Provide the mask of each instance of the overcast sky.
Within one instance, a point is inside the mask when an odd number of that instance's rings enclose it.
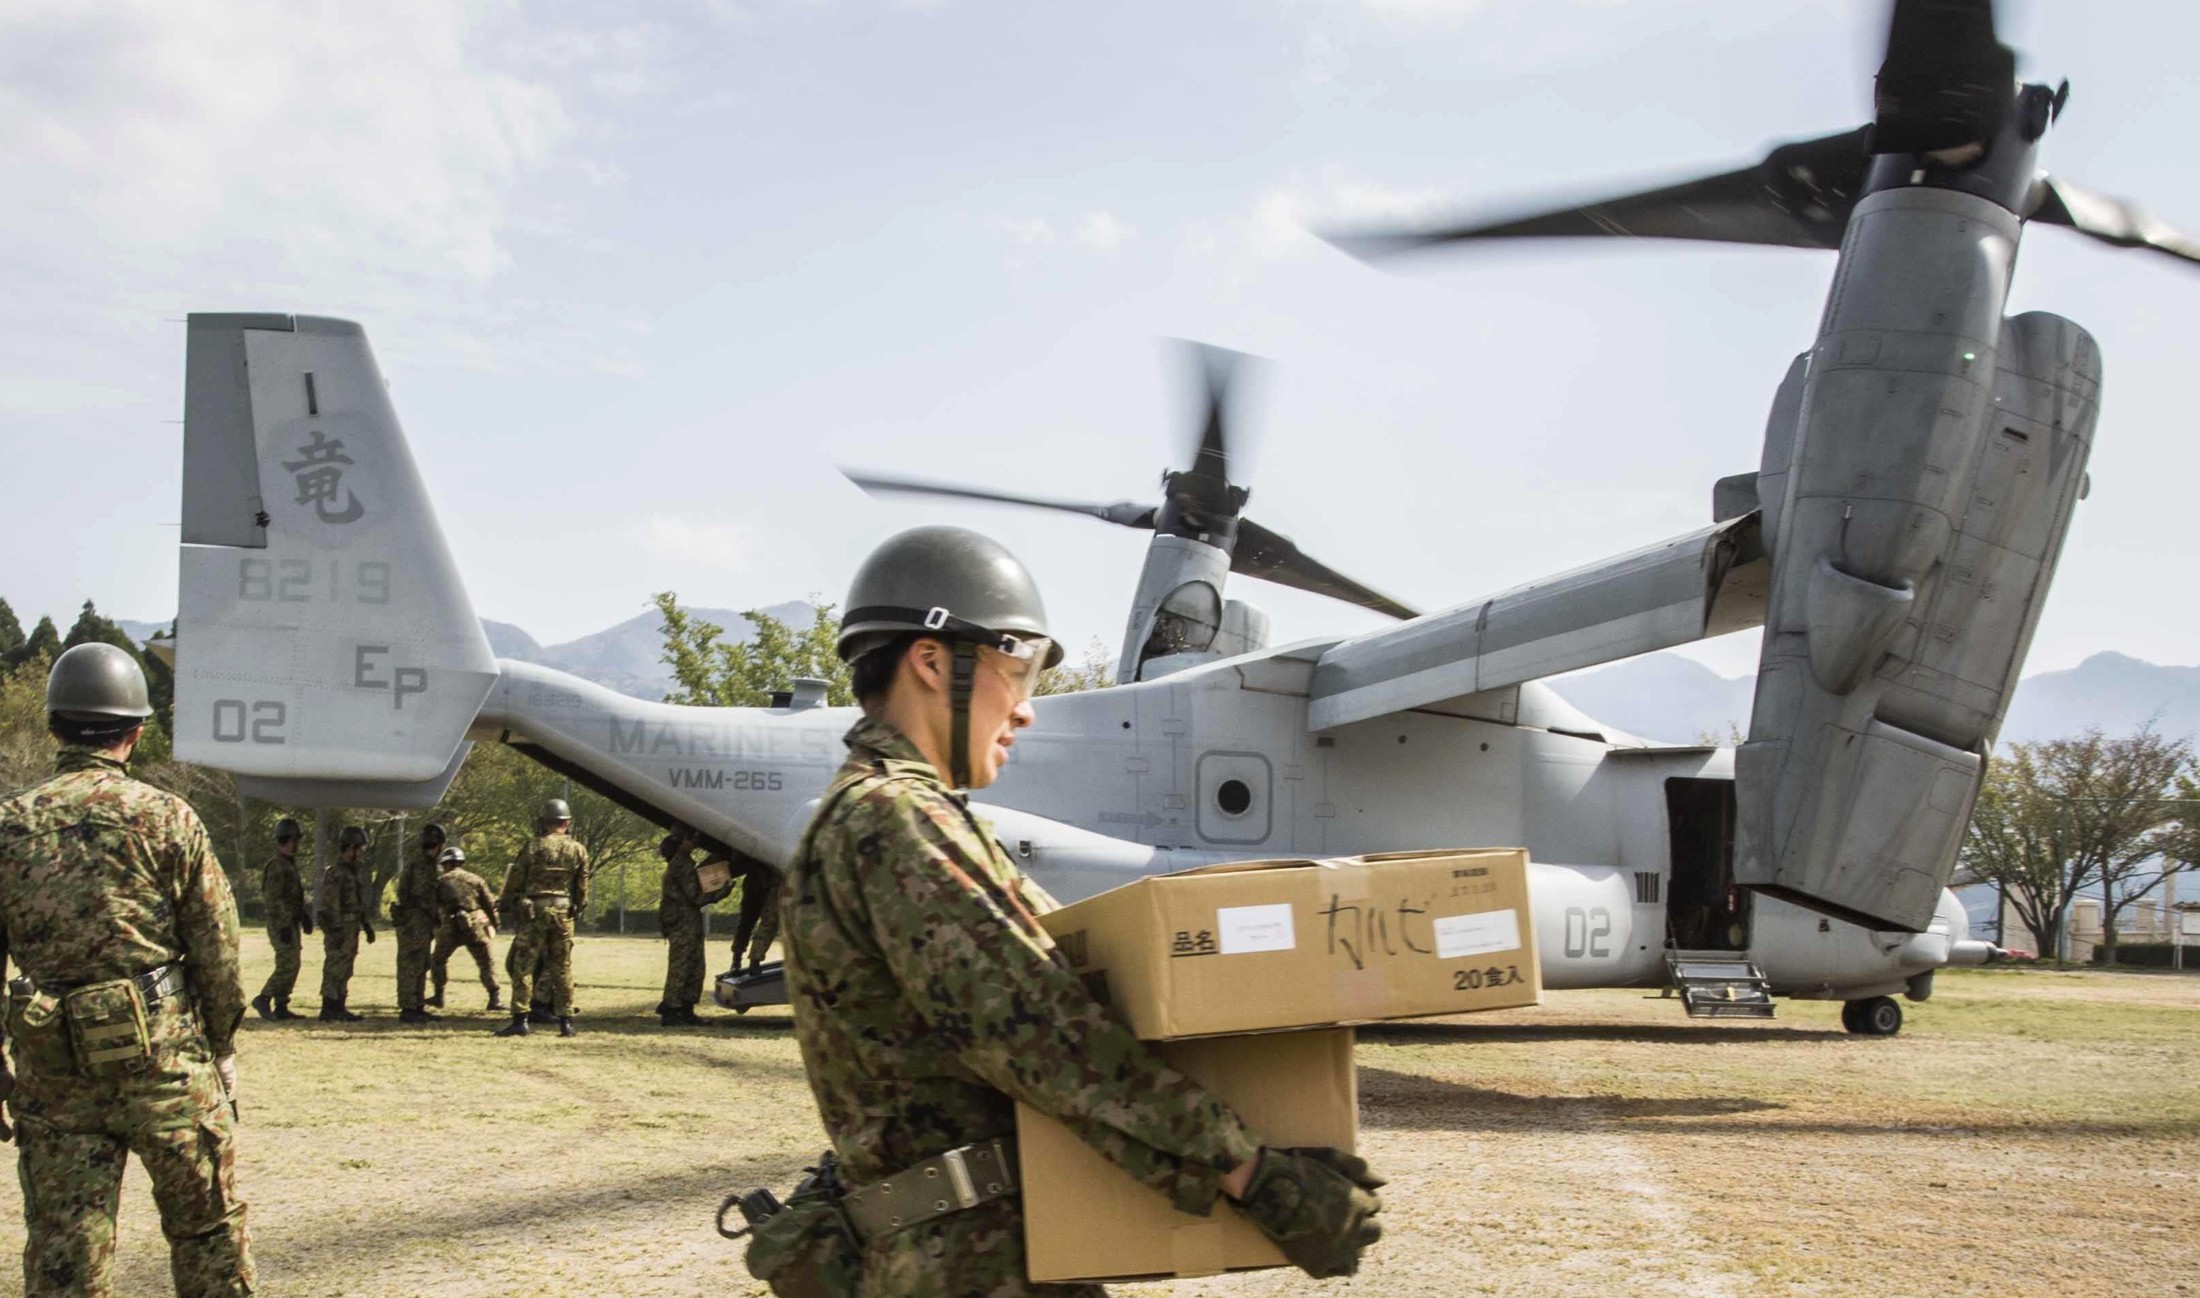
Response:
[[[1065,516],[871,501],[836,476],[840,463],[1071,497],[1153,499],[1158,473],[1187,459],[1189,378],[1157,338],[1194,337],[1267,356],[1241,407],[1251,515],[1337,568],[1426,608],[1452,604],[1708,523],[1712,479],[1756,467],[1765,409],[1791,355],[1809,345],[1833,263],[1830,253],[1657,244],[1553,245],[1433,259],[1379,274],[1306,237],[1301,226],[1574,197],[1741,164],[1769,143],[1864,122],[1885,12],[1870,0],[1112,0],[1111,4],[753,0],[644,5],[0,0],[0,264],[11,307],[0,320],[0,592],[24,614],[67,617],[88,594],[112,615],[151,619],[173,612],[185,312],[286,311],[354,317],[368,328],[478,610],[556,642],[634,615],[659,588],[697,604],[742,607],[841,591],[859,556],[892,530],[943,520],[995,533],[1032,564],[1067,639],[1118,641],[1145,535]],[[2062,668],[2105,648],[2175,665],[2200,661],[2191,402],[2200,271],[2041,229],[2025,241],[2013,307],[2065,313],[2102,341],[2107,380],[2092,479],[2027,670]],[[2024,74],[2075,87],[2042,157],[2051,170],[2200,230],[2198,6],[2170,2],[2003,4]],[[1231,589],[1271,610],[1278,641],[1378,625],[1376,616],[1250,580]],[[1729,675],[1754,664],[1748,635],[1698,649]]]

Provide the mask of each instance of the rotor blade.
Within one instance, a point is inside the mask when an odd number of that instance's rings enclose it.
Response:
[[[2014,53],[1996,38],[1992,0],[1894,0],[1884,61],[1876,77],[1874,153],[1928,153],[1992,138],[2010,110],[2016,95]]]
[[[2035,206],[2028,219],[2068,227],[2114,246],[2147,248],[2192,262],[2200,262],[2200,242],[2167,226],[2127,201],[2091,193],[2053,176],[2042,176],[2035,190]]]
[[[1683,239],[1813,248],[1837,248],[1862,186],[1869,161],[1868,127],[1778,146],[1753,166],[1658,189],[1516,218],[1421,231],[1337,233],[1322,236],[1351,255],[1364,259],[1446,243],[1500,238],[1631,237]]]
[[[1325,566],[1302,553],[1292,540],[1245,518],[1239,519],[1231,570],[1297,589],[1328,596],[1401,619],[1415,618],[1417,611]]]
[[[870,474],[842,468],[843,476],[867,492],[922,495],[1026,506],[1086,515],[1123,526],[1151,530],[1154,525],[1156,507],[1139,505],[1132,502],[1096,503],[1070,501],[1002,492],[987,489]]]
[[[1189,471],[1225,483],[1229,481],[1228,412],[1231,388],[1241,363],[1248,359],[1244,353],[1188,340],[1183,343],[1198,369],[1201,407],[1200,428]]]

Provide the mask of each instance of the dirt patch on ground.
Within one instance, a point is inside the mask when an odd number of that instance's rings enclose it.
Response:
[[[2200,979],[2087,973],[1949,974],[1897,1039],[1861,1041],[1838,1032],[1834,1007],[1786,1002],[1772,1024],[1689,1023],[1675,1002],[1630,992],[1559,993],[1537,1010],[1368,1028],[1360,1048],[1364,1149],[1385,1175],[1388,1234],[1359,1278],[1318,1288],[1388,1295],[1856,1295],[2038,1292],[2200,1292],[2191,1254],[2200,1215]],[[661,1031],[644,1011],[658,999],[661,942],[587,939],[580,948],[584,1036],[496,1041],[478,1008],[424,1030],[395,1024],[390,943],[366,951],[352,1004],[375,1017],[358,1026],[252,1023],[241,1047],[246,1090],[241,1171],[266,1293],[371,1298],[562,1294],[758,1294],[709,1219],[723,1193],[757,1183],[783,1184],[823,1142],[784,1015],[762,1012],[703,1030]],[[165,1250],[143,1178],[133,1164],[123,1198],[121,1293],[167,1292]],[[1318,1287],[1295,1273],[1270,1272],[1120,1289],[1207,1295],[1298,1294]],[[0,1252],[20,1250],[20,1207],[13,1177],[0,1179]],[[256,987],[267,954],[256,938],[248,948],[248,977]],[[19,1270],[0,1262],[0,1295],[20,1293]],[[479,988],[458,983],[453,1005],[480,1006]]]

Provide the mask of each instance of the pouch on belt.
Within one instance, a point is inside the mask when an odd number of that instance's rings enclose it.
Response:
[[[113,1075],[141,1068],[150,1057],[150,1037],[144,998],[136,979],[121,979],[82,986],[61,996],[61,1009],[67,1020],[77,1063],[86,1073],[96,1076]]]

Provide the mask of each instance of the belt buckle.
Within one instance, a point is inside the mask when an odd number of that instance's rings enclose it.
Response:
[[[980,1201],[968,1169],[963,1148],[950,1149],[942,1156],[956,1200],[956,1209],[966,1209],[976,1205]]]

